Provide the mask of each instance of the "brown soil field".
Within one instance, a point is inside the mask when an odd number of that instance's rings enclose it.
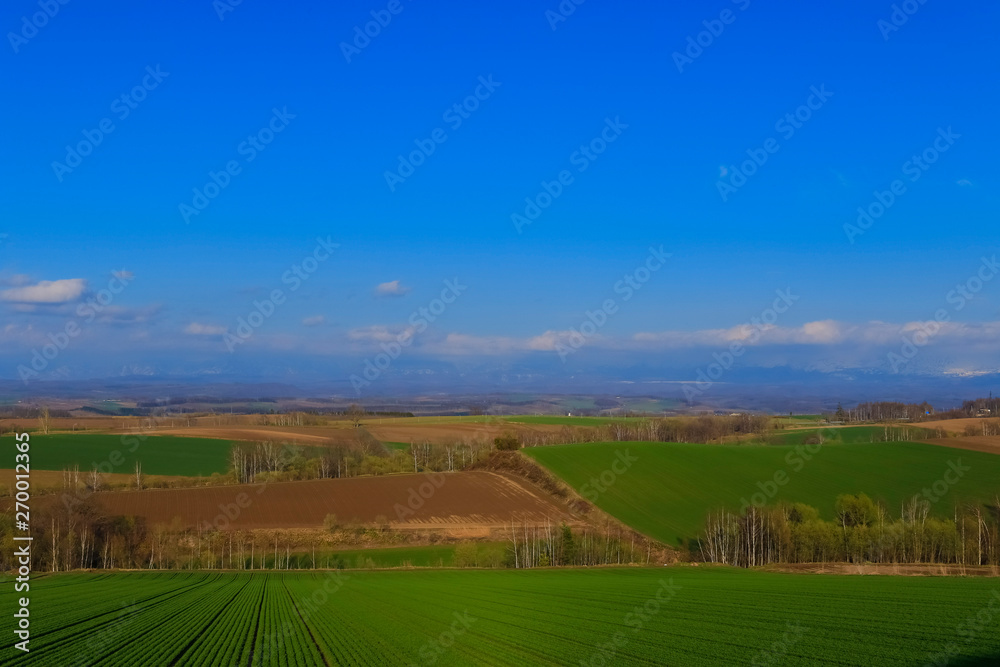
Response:
[[[940,420],[920,422],[913,424],[921,428],[934,429],[940,429],[946,432],[963,434],[967,426],[972,425],[979,427],[983,420],[980,418],[962,418],[964,419]]]
[[[355,441],[355,429],[347,423],[342,426],[302,427],[213,425],[181,426],[174,428],[162,428],[143,432],[150,434],[202,437],[239,440],[286,439],[304,444],[349,443]],[[491,440],[506,431],[524,432],[559,431],[562,426],[541,425],[537,426],[513,425],[495,425],[460,423],[424,424],[394,424],[380,425],[375,419],[362,424],[377,440],[393,442],[421,442],[426,441],[437,444],[476,439]]]
[[[936,438],[921,441],[926,443],[954,448],[997,454],[1000,454],[1000,436],[962,436],[958,437]]]
[[[798,563],[796,564],[780,564],[768,565],[762,569],[769,571],[812,574],[861,575],[939,576],[1000,576],[1000,568],[993,566],[966,566],[951,564],[884,564],[818,563]]]
[[[192,427],[162,428],[142,431],[146,435],[166,435],[186,437],[212,438],[230,440],[271,440],[286,441],[306,445],[322,445],[330,443],[348,444],[354,440],[354,430],[317,427],[282,427],[260,426],[253,427],[225,426],[194,426]]]
[[[214,438],[230,440],[281,440],[306,445],[321,445],[329,443],[350,444],[356,440],[355,430],[349,421],[334,421],[324,426],[270,426],[251,423],[251,417],[222,415],[193,418],[166,418],[153,422],[154,428],[148,429],[149,419],[132,417],[122,418],[54,418],[51,422],[51,432],[100,432],[117,433],[142,430],[143,434]],[[424,423],[418,422],[408,423],[403,419],[370,417],[361,424],[378,440],[396,442],[428,442],[439,444],[476,439],[491,440],[507,430],[522,433],[557,432],[564,427],[557,425],[489,424],[461,422]],[[38,428],[38,419],[5,419],[0,421],[0,432]]]
[[[334,514],[340,523],[354,522],[372,524],[384,519],[394,528],[465,530],[475,532],[479,529],[500,526],[511,521],[534,523],[573,521],[569,511],[541,492],[512,477],[496,473],[475,471],[432,475],[416,474],[274,483],[270,484],[97,493],[93,497],[109,514],[143,516],[151,524],[170,524],[176,516],[187,526],[219,523],[225,526],[227,509],[230,527],[247,529],[320,527],[328,514]]]
[[[421,442],[426,440],[432,443],[442,443],[478,439],[491,440],[505,432],[558,432],[564,427],[557,425],[502,425],[467,423],[417,424],[402,424],[380,425],[373,422],[364,424],[369,432],[381,441],[398,442]]]

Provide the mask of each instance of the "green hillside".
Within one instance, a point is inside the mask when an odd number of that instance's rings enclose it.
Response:
[[[956,501],[987,500],[1000,492],[1000,456],[917,443],[829,444],[808,450],[806,445],[746,446],[632,442],[550,446],[522,450],[608,513],[648,535],[673,545],[698,535],[707,512],[724,506],[738,510],[744,502],[757,502],[763,498],[769,505],[779,500],[803,502],[819,509],[824,518],[832,518],[835,500],[838,494],[862,492],[887,504],[891,513],[898,516],[900,503],[947,477],[957,480],[932,506],[932,515],[949,516]],[[966,468],[958,478],[953,467]],[[634,459],[625,469],[625,455]]]

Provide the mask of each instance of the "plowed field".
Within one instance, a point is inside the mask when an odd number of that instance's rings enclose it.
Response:
[[[570,518],[566,510],[542,493],[513,478],[494,473],[478,471],[428,475],[422,474],[301,481],[254,485],[96,493],[95,500],[111,514],[145,517],[151,524],[168,523],[178,516],[184,525],[214,524],[220,516],[233,528],[289,528],[320,527],[328,514],[334,514],[342,522],[374,523],[383,517],[396,527],[422,528],[502,525],[511,521],[524,522],[562,521]]]

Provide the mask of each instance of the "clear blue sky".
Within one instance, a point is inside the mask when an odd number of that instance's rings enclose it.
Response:
[[[957,311],[945,296],[996,251],[997,162],[995,38],[1000,12],[992,2],[926,3],[891,32],[892,3],[782,2],[584,3],[562,22],[552,19],[558,2],[420,3],[363,2],[276,4],[247,0],[220,15],[221,2],[147,3],[69,2],[34,32],[22,22],[41,10],[36,2],[13,0],[0,12],[5,159],[0,164],[4,216],[0,228],[0,377],[9,378],[119,270],[133,277],[112,306],[45,367],[40,377],[90,377],[131,365],[159,373],[251,372],[292,374],[334,363],[350,372],[440,293],[447,278],[469,287],[408,349],[409,360],[558,359],[552,345],[610,297],[621,307],[568,363],[586,366],[619,349],[641,358],[674,354],[698,368],[727,337],[697,334],[737,327],[764,312],[781,288],[801,296],[743,364],[882,368],[907,323],[930,320],[938,308],[971,328],[933,335],[934,369],[998,369],[996,349],[979,347],[975,362],[960,357],[970,344],[987,345],[1000,309],[992,281]],[[264,294],[283,287],[287,299],[246,344],[229,353],[222,339]],[[661,245],[673,256],[626,304],[613,286]],[[844,228],[897,178],[907,187],[881,218],[850,243]],[[565,169],[574,179],[534,222],[518,231],[510,218]],[[281,275],[313,252],[318,236],[341,246],[300,289],[290,292]],[[446,138],[411,176],[389,188],[385,174],[440,127]],[[186,221],[179,208],[232,160],[240,170],[203,211]],[[742,161],[772,138],[779,149],[725,201],[718,190]],[[106,118],[115,127],[71,173],[55,165]],[[913,182],[904,165],[949,128],[958,138]],[[275,108],[295,116],[251,162],[244,141],[269,125]],[[608,119],[628,126],[582,171],[578,149],[601,135]],[[343,53],[374,12],[392,18],[364,48]],[[811,100],[816,107],[793,133],[775,123]],[[445,112],[478,90],[483,98],[459,125]],[[678,71],[676,54],[700,38],[707,45]],[[884,346],[861,359],[847,352],[872,341]],[[146,80],[141,101],[115,102]],[[825,102],[810,97],[812,87],[833,93]],[[479,78],[499,83],[489,93]]]

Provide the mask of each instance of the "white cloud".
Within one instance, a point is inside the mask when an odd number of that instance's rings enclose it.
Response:
[[[221,335],[226,332],[226,328],[221,326],[213,325],[208,325],[196,322],[192,322],[184,329],[184,333],[191,335],[203,335],[212,336]]]
[[[120,280],[128,282],[134,280],[134,273],[123,269],[119,271],[112,271],[112,275]]]
[[[579,345],[578,340],[581,334],[571,331],[560,331],[548,330],[542,334],[528,338],[527,340],[513,346],[533,351],[556,351],[560,346],[575,349],[573,342]],[[599,334],[591,334],[585,338],[587,344],[594,343],[598,343],[604,338]]]
[[[19,303],[35,303],[56,304],[65,303],[79,299],[87,288],[87,281],[83,279],[66,279],[53,281],[41,281],[33,285],[25,285],[0,291],[0,300]]]
[[[321,315],[317,315],[315,316],[307,317],[302,320],[302,325],[309,327],[313,327],[318,326],[324,324],[326,320],[325,316]]]
[[[384,326],[376,325],[372,326],[352,329],[347,333],[349,340],[357,342],[373,342],[377,343],[395,340],[401,336],[408,330],[412,336],[414,329],[413,327],[402,328],[400,327],[392,328]]]
[[[655,332],[640,332],[628,337],[614,337],[598,334],[585,337],[587,345],[609,349],[641,351],[676,350],[704,347],[727,347],[736,342],[755,347],[785,347],[790,346],[822,348],[847,344],[870,347],[899,345],[903,336],[926,328],[926,322],[894,324],[877,321],[860,324],[852,324],[831,320],[811,321],[795,327],[762,325],[757,329],[745,324],[726,329],[712,329],[689,331],[670,330]],[[541,334],[527,337],[481,336],[452,333],[426,346],[426,350],[438,353],[459,355],[541,351],[548,352],[557,350],[559,345],[570,346],[574,332],[549,330]],[[952,341],[964,343],[1000,341],[1000,323],[962,324],[945,322],[931,339],[931,343]],[[391,339],[395,334],[380,326],[352,332],[352,338],[378,341]]]
[[[392,281],[379,284],[375,289],[375,294],[380,297],[391,296],[402,296],[411,291],[409,287],[403,286],[399,280]]]

